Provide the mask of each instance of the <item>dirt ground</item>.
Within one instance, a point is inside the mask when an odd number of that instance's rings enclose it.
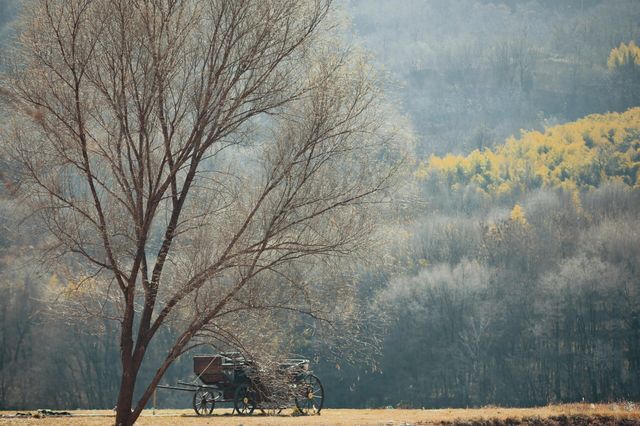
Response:
[[[591,405],[585,404],[559,405],[534,408],[511,408],[487,407],[476,409],[326,409],[320,415],[308,416],[293,416],[288,412],[275,416],[267,416],[259,414],[243,417],[231,416],[230,410],[216,409],[211,417],[198,417],[190,410],[169,410],[145,411],[137,424],[142,425],[175,426],[189,425],[238,426],[266,425],[264,426],[287,425],[388,426],[431,425],[513,425],[517,424],[540,425],[596,425],[601,424],[640,425],[640,405],[631,403]],[[80,410],[71,412],[73,416],[36,418],[32,416],[17,417],[15,411],[0,412],[0,425],[111,425],[114,421],[114,412],[106,410]],[[37,411],[23,411],[24,414],[35,414]]]

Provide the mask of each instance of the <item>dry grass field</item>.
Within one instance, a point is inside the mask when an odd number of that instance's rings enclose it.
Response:
[[[630,403],[596,405],[586,404],[555,405],[536,408],[511,408],[489,407],[474,409],[325,409],[320,416],[293,416],[287,413],[276,416],[253,415],[245,417],[231,416],[229,410],[217,410],[215,415],[208,417],[196,417],[191,410],[161,410],[144,412],[137,424],[142,425],[175,426],[192,425],[233,426],[317,425],[331,425],[346,426],[365,425],[369,426],[448,425],[470,425],[477,426],[526,424],[531,425],[598,425],[603,424],[640,425],[640,407]],[[17,412],[1,412],[0,425],[82,425],[93,426],[113,424],[114,419],[113,412],[105,410],[73,411],[70,417],[51,417],[37,418],[32,416],[16,417]],[[26,411],[22,413],[36,413]]]

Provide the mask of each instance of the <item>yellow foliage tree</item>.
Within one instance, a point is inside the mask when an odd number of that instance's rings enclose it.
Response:
[[[527,222],[526,217],[524,211],[520,205],[519,204],[515,204],[510,214],[510,217],[511,221],[517,223],[521,225],[527,225]]]
[[[640,153],[640,108],[633,108],[623,113],[594,114],[573,122],[548,128],[544,132],[532,131],[523,131],[520,138],[510,138],[502,145],[492,150],[475,150],[467,156],[447,155],[443,157],[431,156],[428,162],[421,164],[416,174],[418,178],[429,181],[442,181],[453,189],[473,184],[489,194],[498,196],[544,187],[562,188],[573,191],[596,187],[608,180],[619,180],[631,186],[639,187]]]
[[[607,63],[609,70],[614,70],[620,67],[627,66],[640,66],[640,47],[636,45],[634,41],[631,41],[627,44],[621,43],[618,47],[611,50]]]
[[[611,82],[611,98],[613,102],[614,109],[622,110],[634,106],[638,105],[637,100],[640,95],[640,48],[632,41],[627,44],[621,43],[619,47],[612,49],[608,58],[607,64],[612,77]]]

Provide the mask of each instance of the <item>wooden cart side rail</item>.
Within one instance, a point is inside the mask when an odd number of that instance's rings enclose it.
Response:
[[[191,388],[183,388],[174,386],[164,385],[157,385],[157,388],[162,389],[175,390],[180,391],[193,392],[197,389]]]
[[[178,384],[183,387],[167,385],[158,385],[157,388],[183,391],[194,392],[199,389],[215,390],[220,391],[219,387],[206,385],[201,385],[189,383],[179,381]]]

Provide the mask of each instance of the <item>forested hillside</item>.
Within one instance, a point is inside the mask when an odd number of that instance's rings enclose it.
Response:
[[[311,358],[326,387],[328,406],[355,407],[403,406],[430,407],[543,404],[550,402],[640,400],[640,14],[637,0],[402,0],[352,0],[340,2],[352,23],[349,39],[370,52],[377,66],[387,72],[386,93],[407,114],[407,150],[411,152],[397,217],[390,217],[381,240],[386,243],[382,261],[344,275],[361,281],[361,302],[378,321],[371,325],[381,342],[379,347],[356,347],[355,355],[366,353],[367,362],[349,362],[328,355],[331,350],[313,341],[311,327],[292,337],[300,354]],[[44,242],[38,229],[30,225],[20,199],[14,197],[6,159],[0,158],[0,395],[0,407],[112,408],[119,385],[119,349],[115,321],[79,322],[56,313],[50,305],[64,287],[54,272],[57,266],[44,261],[36,249]],[[0,0],[0,50],[9,37],[17,4],[10,0]],[[169,370],[163,383],[191,377],[191,354],[187,353]],[[163,359],[173,331],[164,329],[147,354],[151,360]],[[189,406],[190,395],[158,391],[159,406]],[[143,366],[140,378],[146,382],[152,372]]]

